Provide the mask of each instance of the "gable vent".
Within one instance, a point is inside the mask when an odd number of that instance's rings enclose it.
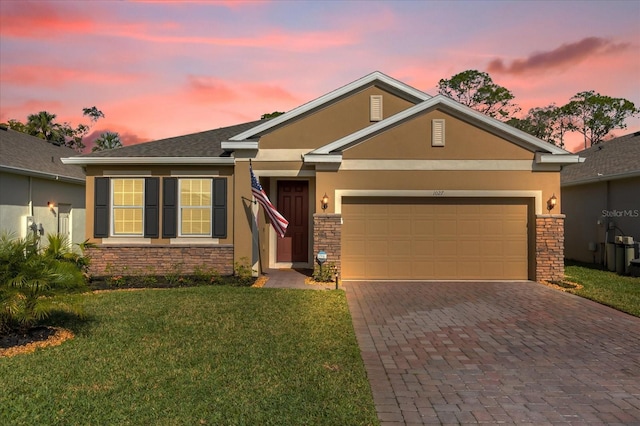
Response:
[[[432,146],[436,147],[445,146],[445,119],[432,119]]]
[[[370,95],[370,121],[381,121],[383,118],[383,110],[382,95]]]

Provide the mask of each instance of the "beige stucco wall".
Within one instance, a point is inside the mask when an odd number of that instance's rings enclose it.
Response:
[[[558,172],[506,171],[477,171],[355,171],[321,172],[316,173],[316,199],[326,192],[335,201],[335,189],[420,190],[463,190],[476,191],[499,190],[542,191],[541,197],[544,202],[555,193],[558,198],[558,204],[555,210],[557,212],[561,210],[562,197],[558,197],[560,193],[560,178]],[[329,207],[328,212],[334,212],[333,207],[336,203],[332,202]]]
[[[531,151],[511,143],[488,132],[438,110],[423,113],[407,121],[353,147],[346,150],[342,159],[516,159],[533,159],[534,155]],[[431,147],[432,125],[432,119],[445,119],[445,147]]]
[[[357,93],[337,101],[329,106],[275,130],[260,138],[260,149],[296,149],[303,148],[314,149],[334,141],[372,124],[370,120],[370,109],[369,104],[371,95],[383,95],[383,117],[388,117],[412,106],[413,104],[376,86],[371,86]]]
[[[640,188],[640,177],[600,182],[574,186],[567,186],[562,188],[562,199],[565,201],[561,211],[566,214],[565,227],[565,256],[569,259],[587,262],[604,263],[604,245],[608,230],[609,241],[613,241],[613,236],[623,234],[633,236],[635,241],[640,240]],[[589,243],[595,244],[596,252],[590,250]],[[609,228],[614,225],[617,229]]]

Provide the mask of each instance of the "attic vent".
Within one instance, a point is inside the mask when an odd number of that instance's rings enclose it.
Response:
[[[370,95],[370,121],[374,122],[375,121],[381,121],[383,118],[383,102],[382,95]]]
[[[432,146],[437,147],[441,147],[445,146],[445,119],[432,119]]]

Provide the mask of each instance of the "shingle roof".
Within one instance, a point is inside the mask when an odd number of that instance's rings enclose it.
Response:
[[[609,180],[632,175],[640,175],[640,131],[598,144],[576,154],[587,159],[582,163],[563,167],[561,174],[561,185],[572,185],[602,180]]]
[[[6,128],[3,125],[0,129],[0,169],[34,176],[38,176],[77,182],[85,180],[85,174],[82,167],[74,165],[64,165],[59,158],[69,157],[78,154],[74,150],[64,146],[58,146],[36,137]]]
[[[180,136],[123,147],[110,150],[96,152],[77,156],[79,157],[94,158],[103,157],[107,158],[112,157],[122,158],[127,157],[217,157],[222,156],[225,152],[221,147],[221,142],[237,134],[247,130],[259,124],[264,123],[264,119],[251,122]]]

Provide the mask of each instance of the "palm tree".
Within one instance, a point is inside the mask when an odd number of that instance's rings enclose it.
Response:
[[[94,142],[95,146],[92,148],[92,152],[99,151],[108,150],[121,147],[123,146],[118,133],[116,132],[111,132],[107,131],[107,132],[101,134]]]
[[[54,122],[56,115],[49,113],[46,111],[41,111],[38,113],[29,115],[26,126],[29,134],[39,137],[48,141],[54,141],[59,139],[59,125]]]

